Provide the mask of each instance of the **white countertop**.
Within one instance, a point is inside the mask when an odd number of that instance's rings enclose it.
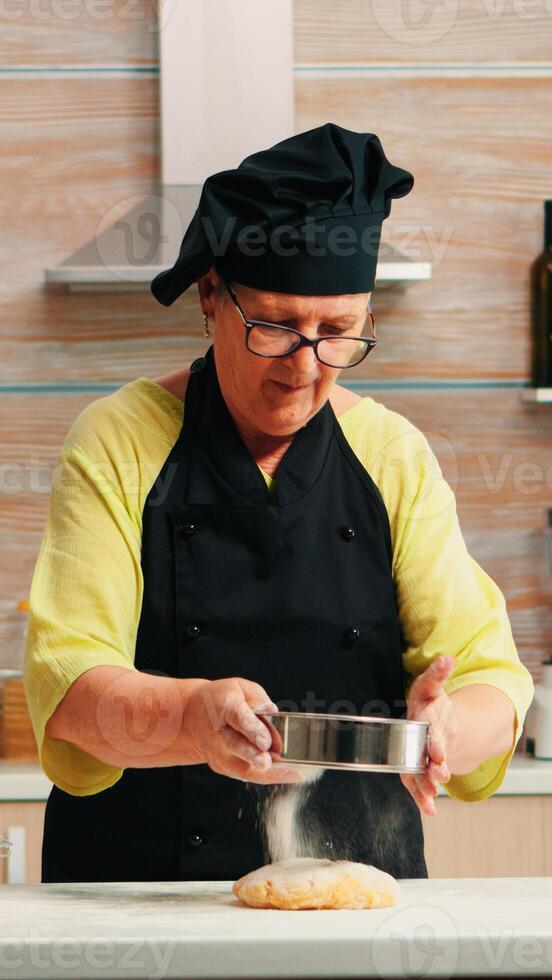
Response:
[[[0,890],[0,974],[16,978],[119,978],[330,978],[422,976],[427,977],[552,976],[552,878],[402,879],[397,905],[389,909],[296,911],[247,909],[231,893],[231,882],[146,882],[4,885]]]
[[[46,776],[38,763],[12,761],[0,759],[0,802],[15,801],[46,801],[53,783]],[[514,755],[501,786],[494,795],[545,795],[552,794],[552,762],[537,760],[528,755]],[[446,796],[445,791],[441,787],[439,795]]]

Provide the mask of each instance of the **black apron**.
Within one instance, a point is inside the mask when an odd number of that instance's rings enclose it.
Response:
[[[387,512],[380,492],[346,440],[329,401],[295,435],[280,464],[276,479],[278,502],[272,500],[264,478],[238,432],[220,390],[213,346],[193,363],[186,393],[183,427],[146,499],[143,516],[142,561],[144,591],[134,659],[137,670],[182,678],[243,677],[260,683],[280,709],[406,717],[403,646],[392,573],[392,546]],[[260,813],[273,792],[291,792],[293,786],[269,787],[224,776],[203,764],[126,770],[114,787],[80,798],[53,786],[46,807],[41,881],[176,880],[233,880],[269,861]],[[398,775],[326,770],[310,788],[301,813],[302,824],[331,859],[347,859],[372,864],[398,878],[427,877],[420,811]]]

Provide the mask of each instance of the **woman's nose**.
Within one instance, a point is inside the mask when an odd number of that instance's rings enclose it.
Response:
[[[304,375],[310,374],[317,365],[317,359],[313,347],[305,345],[299,348],[290,355],[290,361],[293,365],[296,372],[300,372]]]

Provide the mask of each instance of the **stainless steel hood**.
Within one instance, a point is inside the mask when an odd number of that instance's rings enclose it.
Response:
[[[282,140],[294,132],[293,35],[293,0],[200,0],[159,0],[161,110],[161,182],[149,194],[111,224],[107,219],[96,235],[56,267],[44,269],[47,283],[64,283],[71,291],[146,291],[155,275],[175,262],[183,236],[197,208],[204,180],[212,173],[235,166],[248,154]],[[431,262],[409,260],[382,239],[376,274],[377,287],[389,283],[431,278]]]
[[[193,216],[199,201],[202,185],[198,184],[159,185],[156,190],[58,266],[45,270],[46,282],[65,283],[72,291],[92,291],[101,287],[123,291],[145,291],[156,274],[172,265],[177,255],[183,235]],[[431,278],[431,263],[411,260],[381,240],[376,274],[377,286],[404,281]]]

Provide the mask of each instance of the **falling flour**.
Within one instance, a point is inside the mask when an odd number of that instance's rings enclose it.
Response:
[[[306,829],[301,823],[301,810],[309,794],[312,784],[324,773],[324,768],[310,765],[294,764],[293,768],[300,772],[302,779],[299,783],[274,785],[272,792],[265,801],[262,820],[264,833],[271,863],[296,858],[317,857],[319,849],[317,841],[310,838]]]

